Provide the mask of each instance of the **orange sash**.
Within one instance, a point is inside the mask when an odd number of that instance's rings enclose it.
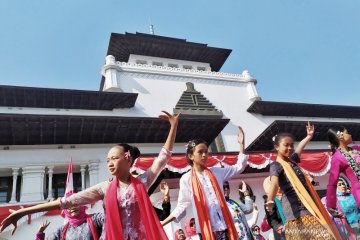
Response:
[[[297,176],[295,172],[288,162],[282,159],[275,160],[283,167],[285,173],[296,193],[301,202],[312,215],[318,220],[320,224],[328,230],[336,240],[340,240],[342,239],[336,227],[333,223],[325,208],[320,199],[317,193],[307,177],[305,176],[306,183],[309,193],[306,189]]]
[[[205,196],[202,189],[201,184],[197,176],[194,168],[192,168],[191,173],[191,177],[192,187],[196,209],[198,216],[199,223],[202,234],[203,239],[210,240],[215,240],[215,238],[211,226],[210,218],[207,206],[206,205],[206,201]],[[207,168],[203,171],[208,175],[221,209],[226,225],[228,229],[229,240],[238,240],[238,235],[233,222],[230,212],[228,208],[224,197],[217,181],[213,173]]]

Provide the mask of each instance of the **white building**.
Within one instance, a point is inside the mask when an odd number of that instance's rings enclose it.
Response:
[[[188,42],[185,40],[138,33],[116,34],[112,33],[105,63],[101,70],[102,77],[100,91],[91,91],[4,86],[0,86],[0,165],[0,218],[3,219],[8,208],[24,206],[46,201],[64,194],[67,166],[71,157],[75,166],[75,188],[80,190],[107,179],[111,175],[107,172],[105,158],[108,150],[114,143],[125,142],[138,146],[144,155],[152,157],[158,153],[167,135],[168,124],[156,118],[162,110],[183,113],[174,150],[176,154],[184,154],[184,143],[193,138],[202,138],[212,143],[210,148],[214,154],[231,153],[238,151],[236,138],[238,125],[242,126],[246,134],[247,151],[253,154],[260,153],[272,153],[271,138],[276,134],[284,131],[293,133],[298,140],[305,136],[305,124],[309,121],[314,123],[317,130],[314,138],[307,148],[315,152],[328,152],[326,132],[331,125],[344,125],[352,133],[354,141],[360,139],[360,107],[291,103],[283,103],[262,101],[256,90],[256,80],[244,69],[241,74],[219,72],[232,50],[210,47],[205,44]],[[252,189],[260,210],[259,224],[263,217],[262,183],[267,174],[266,162],[260,166],[252,165],[229,183],[233,190],[231,198],[238,200],[237,189],[240,179],[244,180]],[[15,235],[11,239],[28,239],[30,235],[35,236],[39,222],[49,217],[52,223],[46,232],[50,232],[64,221],[58,216],[32,216],[31,224],[21,223]],[[160,178],[168,178],[171,188],[172,207],[176,206],[177,193],[179,174],[170,167]],[[317,179],[317,190],[325,190],[327,182],[326,171],[329,165],[324,163]],[[156,191],[151,197],[155,205],[160,204],[161,198],[156,189],[159,179],[150,191]],[[168,232],[179,227],[181,223],[166,227]],[[0,237],[10,239],[8,231]]]

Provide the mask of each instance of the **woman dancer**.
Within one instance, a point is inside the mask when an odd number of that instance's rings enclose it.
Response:
[[[109,172],[113,175],[113,179],[101,183],[67,198],[66,197],[52,202],[36,205],[31,207],[18,210],[10,214],[1,224],[0,232],[12,223],[14,226],[13,234],[16,229],[17,220],[26,215],[42,211],[57,209],[65,209],[74,206],[84,205],[95,202],[99,200],[104,200],[105,218],[104,229],[100,238],[108,240],[122,239],[126,240],[131,239],[168,239],[151,204],[147,191],[159,174],[169,160],[175,139],[179,116],[173,116],[165,111],[164,114],[159,117],[169,122],[171,126],[166,142],[159,155],[150,168],[143,174],[136,178],[132,177],[130,173],[130,169],[135,159],[141,154],[138,149],[127,144],[120,144],[111,148],[107,156],[107,163]]]

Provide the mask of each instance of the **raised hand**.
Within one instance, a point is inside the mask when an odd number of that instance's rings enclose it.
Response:
[[[162,111],[164,114],[159,115],[159,118],[165,120],[169,122],[171,126],[177,126],[181,113],[174,115],[171,114],[166,111]]]
[[[310,136],[312,138],[315,132],[315,128],[313,124],[312,126],[309,121],[306,127],[307,135],[308,136]]]
[[[240,190],[239,188],[239,192],[245,193],[247,191],[247,187],[244,181],[241,181],[242,185]]]
[[[40,224],[38,232],[41,233],[43,233],[49,225],[51,223],[47,220],[44,221]]]
[[[244,132],[242,128],[243,127],[238,126],[239,130],[239,131],[237,139],[239,144],[242,145],[244,144],[245,136]]]
[[[160,183],[160,190],[161,192],[164,196],[169,195],[169,187],[167,183],[163,181],[163,182]]]
[[[273,210],[274,205],[274,201],[267,201],[265,204],[265,208],[268,212],[272,212]]]

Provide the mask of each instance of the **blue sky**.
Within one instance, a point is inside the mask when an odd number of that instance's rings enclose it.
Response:
[[[149,18],[155,26],[155,34],[186,39],[195,42],[206,43],[211,46],[234,49],[221,71],[235,73],[240,73],[246,68],[258,81],[257,89],[263,100],[316,103],[360,106],[359,70],[360,66],[360,0],[303,0],[299,1],[285,0],[226,0],[222,1],[200,0],[167,1],[163,0],[122,0],[105,0],[101,1],[69,0],[56,1],[36,0],[27,1],[13,0],[0,0],[0,7],[0,84],[57,88],[98,90],[101,76],[100,71],[104,61],[111,32],[148,32]]]

